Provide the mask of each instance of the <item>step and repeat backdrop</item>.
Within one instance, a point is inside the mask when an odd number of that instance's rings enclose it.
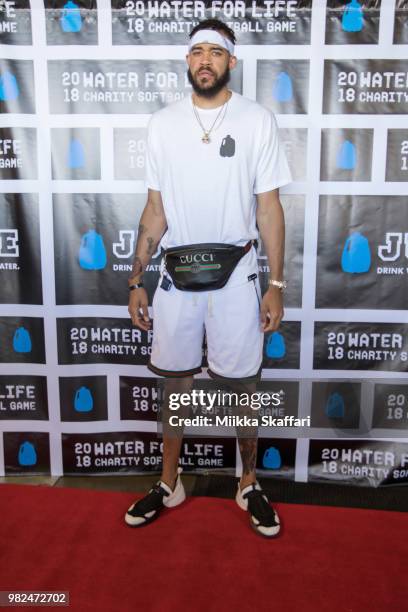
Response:
[[[287,222],[285,277],[289,280],[284,319],[279,331],[265,336],[262,392],[281,394],[281,405],[261,409],[262,414],[273,417],[310,418],[310,427],[261,427],[257,466],[261,475],[303,481],[327,481],[369,486],[408,484],[408,213],[408,0],[167,1],[87,0],[2,0],[0,15],[0,421],[0,474],[136,474],[161,471],[161,440],[157,433],[158,381],[147,369],[152,334],[132,328],[127,312],[127,285],[139,219],[146,201],[145,174],[146,127],[152,112],[191,94],[185,63],[187,35],[200,19],[219,17],[236,31],[238,64],[230,88],[263,104],[276,115],[294,181],[280,191]],[[239,472],[240,460],[235,438],[220,429],[216,435],[193,436],[187,428],[180,459],[185,470]],[[156,253],[145,275],[150,301],[159,277],[160,254]],[[269,270],[262,245],[258,247],[260,279],[265,288]],[[216,389],[204,371],[194,382],[197,389]]]

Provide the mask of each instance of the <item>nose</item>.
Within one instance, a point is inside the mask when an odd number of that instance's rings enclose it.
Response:
[[[211,63],[211,55],[210,51],[204,51],[201,58],[201,64],[203,65],[207,65]]]

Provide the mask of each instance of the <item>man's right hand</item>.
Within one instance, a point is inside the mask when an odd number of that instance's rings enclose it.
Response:
[[[151,322],[148,313],[148,296],[146,291],[143,287],[130,291],[129,298],[128,311],[131,317],[132,323],[134,325],[145,331],[149,330],[151,326]]]

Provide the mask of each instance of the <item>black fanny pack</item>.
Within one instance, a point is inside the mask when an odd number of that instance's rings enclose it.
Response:
[[[188,245],[167,249],[164,258],[166,270],[177,289],[188,291],[204,291],[222,288],[227,282],[239,261],[250,249],[253,245],[257,246],[257,240],[251,240],[244,246],[240,246],[218,243],[205,243]]]

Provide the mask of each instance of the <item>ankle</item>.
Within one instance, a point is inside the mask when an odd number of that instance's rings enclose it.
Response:
[[[256,482],[256,476],[254,475],[248,476],[250,475],[243,477],[242,476],[239,482],[240,489],[241,491],[246,487],[252,484],[255,484]]]
[[[162,474],[160,480],[163,482],[173,491],[174,491],[176,484],[178,476],[177,470],[175,474],[176,475]]]

